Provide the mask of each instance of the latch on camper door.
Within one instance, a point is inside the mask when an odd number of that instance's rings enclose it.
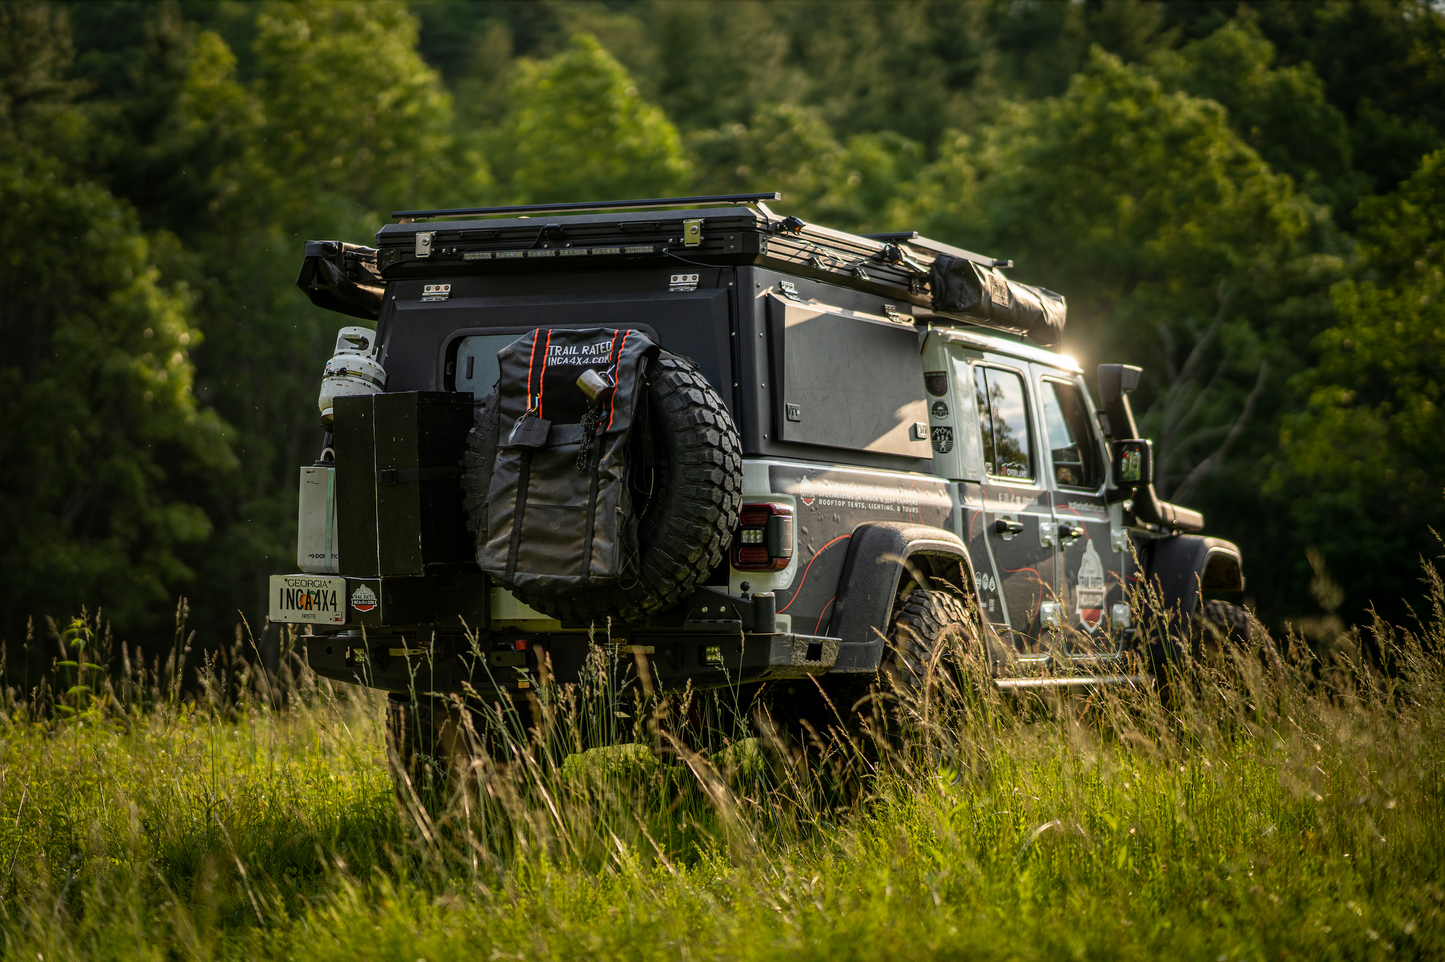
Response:
[[[784,296],[792,300],[801,302],[803,299],[799,294],[794,284],[789,281],[780,281],[779,286]]]
[[[683,223],[683,247],[692,248],[700,246],[702,239],[702,231],[703,219],[685,219]]]
[[[429,231],[415,233],[415,256],[418,258],[428,258],[432,250],[432,247],[436,231]]]

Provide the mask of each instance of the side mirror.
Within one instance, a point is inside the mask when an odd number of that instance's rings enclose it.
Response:
[[[1112,445],[1113,473],[1115,484],[1121,488],[1135,489],[1151,485],[1154,481],[1152,457],[1152,442],[1144,439],[1115,440]]]

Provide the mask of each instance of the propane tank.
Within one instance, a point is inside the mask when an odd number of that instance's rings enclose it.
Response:
[[[332,430],[334,397],[377,394],[384,390],[387,374],[377,358],[376,332],[368,328],[353,326],[341,328],[338,334],[334,356],[326,363],[318,402],[322,425],[328,430]]]

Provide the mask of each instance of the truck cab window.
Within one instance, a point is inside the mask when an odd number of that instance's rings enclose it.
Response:
[[[465,337],[458,343],[454,370],[450,387],[455,391],[471,393],[477,398],[482,398],[491,392],[497,382],[500,372],[497,352],[506,347],[518,338],[521,333],[508,333],[497,335],[477,335]]]
[[[980,366],[974,370],[975,387],[983,440],[985,471],[990,476],[1015,480],[1033,479],[1032,444],[1025,387],[1022,376],[1015,372]]]
[[[1059,486],[1095,490],[1103,478],[1102,458],[1082,392],[1073,384],[1049,379],[1043,382],[1042,405],[1055,481]]]

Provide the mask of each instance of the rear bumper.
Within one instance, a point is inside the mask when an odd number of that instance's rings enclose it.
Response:
[[[826,674],[838,660],[839,639],[801,634],[736,632],[721,635],[696,632],[657,634],[637,632],[623,641],[593,644],[584,633],[534,635],[480,651],[462,636],[423,641],[412,637],[350,631],[332,635],[316,635],[305,637],[308,665],[322,677],[395,692],[457,693],[524,692],[533,688],[544,673],[561,685],[581,681],[591,659],[602,658],[620,684],[645,672],[651,687],[660,691],[702,690]],[[521,651],[510,647],[525,640]]]

